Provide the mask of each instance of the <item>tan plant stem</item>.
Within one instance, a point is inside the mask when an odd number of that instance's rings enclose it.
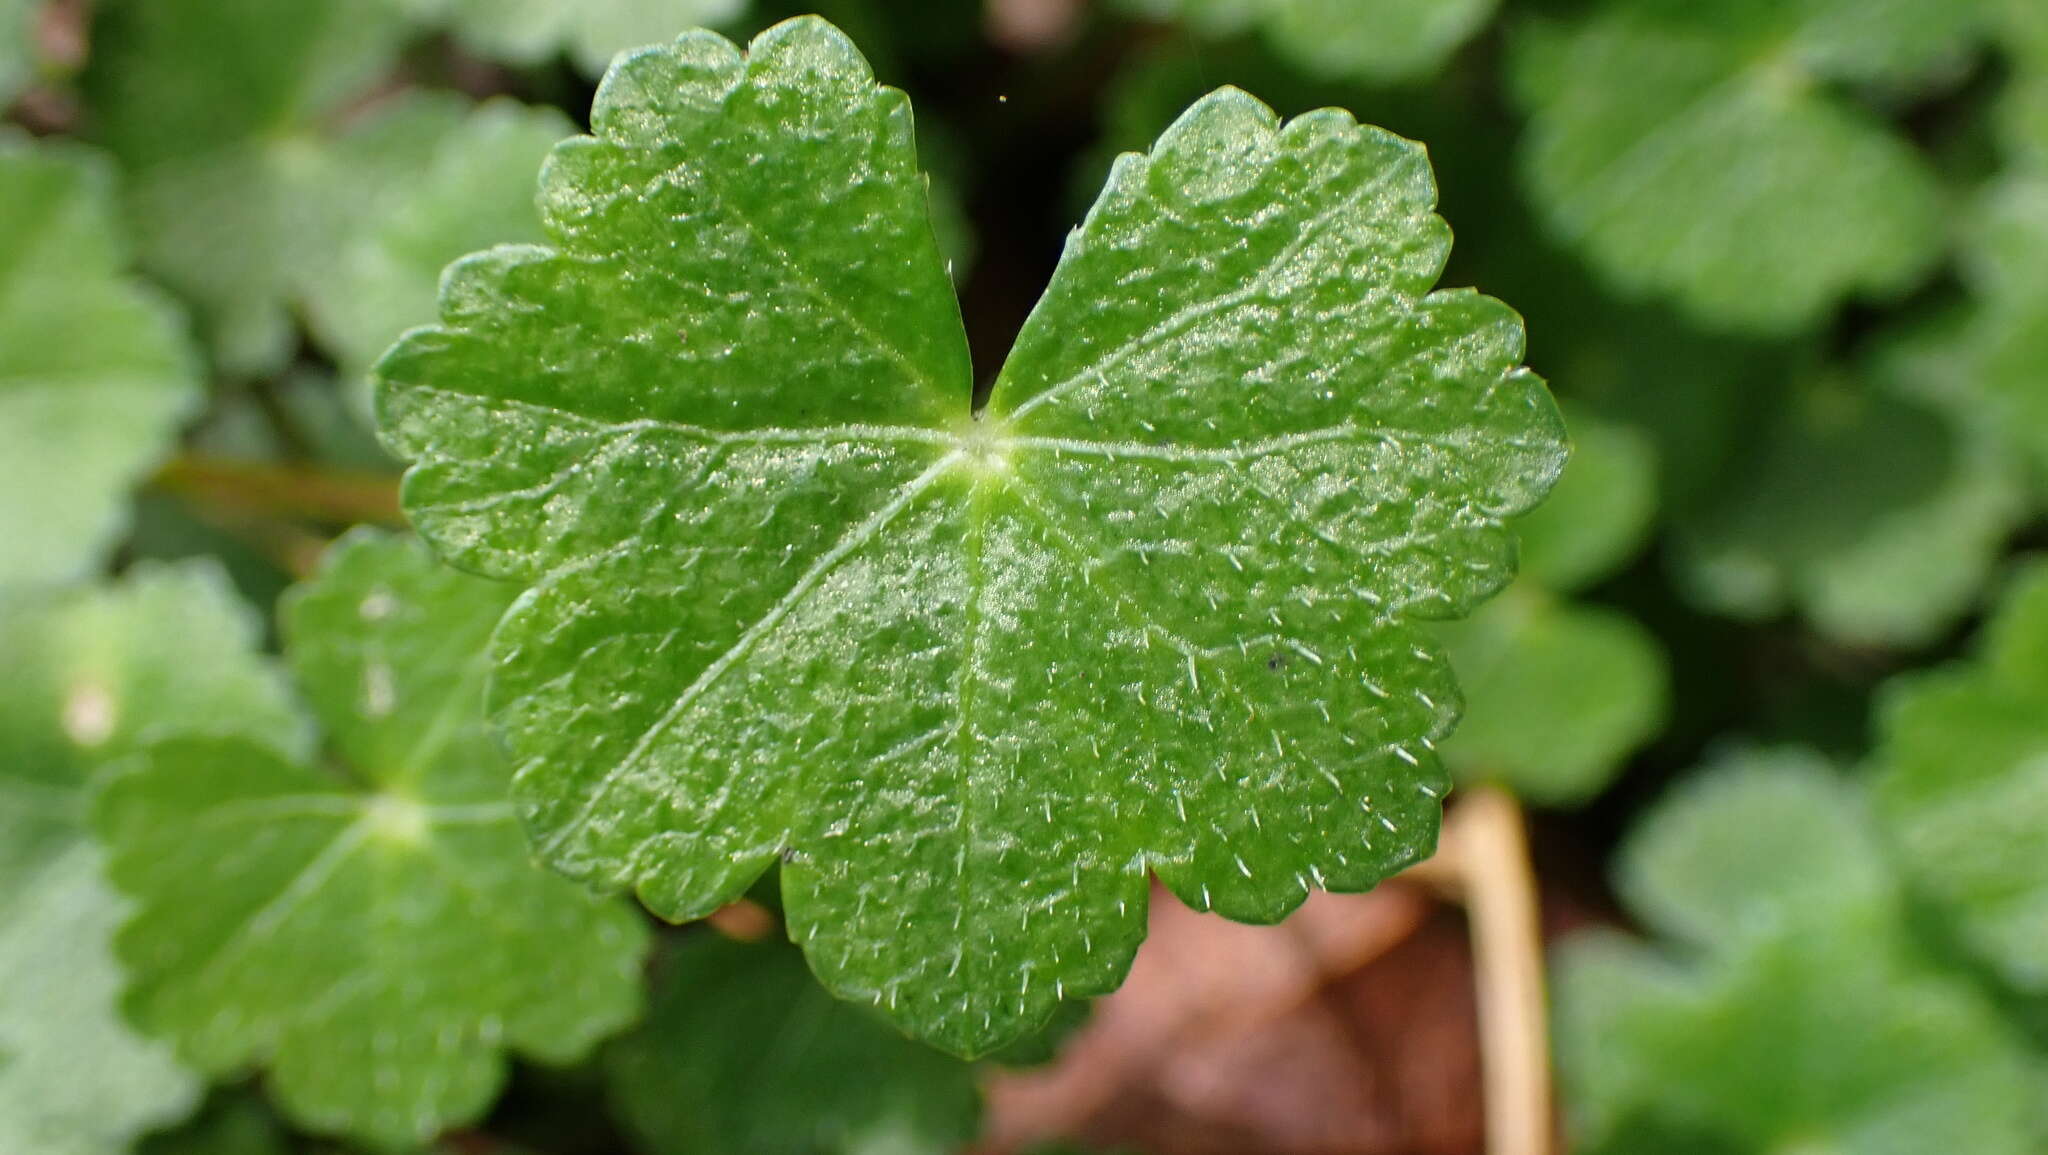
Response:
[[[399,506],[397,479],[381,474],[313,470],[265,463],[182,456],[166,464],[153,479],[157,488],[189,500],[244,512],[296,518],[336,525],[363,523],[402,525],[405,521]]]
[[[1554,1140],[1543,951],[1538,893],[1528,852],[1523,811],[1512,795],[1493,786],[1473,789],[1453,811],[1439,857],[1448,857],[1467,910],[1473,947],[1481,1049],[1488,1155],[1552,1155]]]

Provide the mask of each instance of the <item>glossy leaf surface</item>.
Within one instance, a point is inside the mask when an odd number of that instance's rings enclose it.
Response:
[[[1361,890],[1429,851],[1445,784],[1431,749],[1453,719],[1457,690],[1416,622],[1465,613],[1508,579],[1513,547],[1500,525],[1543,495],[1563,457],[1556,416],[1542,384],[1520,368],[1521,323],[1504,305],[1469,292],[1430,292],[1449,247],[1421,148],[1328,111],[1286,123],[1235,90],[1201,101],[1146,155],[1121,160],[979,413],[957,306],[931,235],[906,104],[830,25],[808,18],[770,29],[746,53],[707,33],[622,58],[598,95],[593,137],[564,144],[545,169],[542,208],[552,248],[501,248],[458,264],[446,279],[440,328],[414,333],[381,362],[380,423],[393,450],[415,463],[405,501],[425,536],[458,565],[536,585],[496,632],[495,712],[520,767],[515,792],[548,862],[683,919],[711,913],[779,860],[792,933],[836,993],[881,1005],[916,1035],[973,1054],[1026,1034],[1061,1000],[1114,987],[1140,938],[1148,870],[1194,905],[1250,921],[1278,919],[1315,887]]]

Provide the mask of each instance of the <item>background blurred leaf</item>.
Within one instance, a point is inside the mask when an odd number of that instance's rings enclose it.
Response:
[[[507,770],[482,722],[483,639],[515,591],[442,569],[415,543],[360,533],[337,545],[317,578],[293,592],[284,617],[291,664],[340,770],[249,741],[180,739],[154,743],[105,788],[96,811],[113,879],[137,901],[117,945],[134,978],[133,1013],[152,1030],[171,1036],[192,1064],[217,1076],[264,1064],[279,1108],[302,1125],[391,1147],[420,1142],[481,1113],[500,1090],[508,1047],[553,1062],[571,1061],[636,1015],[646,932],[634,913],[534,867],[504,794]]]
[[[1843,1155],[1898,1155],[1947,1149],[1992,1155],[2018,1155],[2039,1150],[2034,1069],[1997,1011],[1965,984],[1909,959],[1885,933],[1821,917],[1804,923],[1802,933],[1756,939],[1696,964],[1677,964],[1625,939],[1595,935],[1566,944],[1557,966],[1558,1054],[1571,1091],[1580,1151],[1605,1155],[1724,1155],[1764,1151],[1826,1151]]]
[[[1877,368],[1861,380],[1830,372],[1801,382],[1772,421],[1754,435],[1746,464],[1715,500],[1680,521],[1673,556],[1677,587],[1708,609],[1755,620],[1796,609],[1827,636],[1853,644],[1912,646],[1931,642],[1969,610],[2026,509],[2023,487],[2010,459],[1983,434],[1936,407],[1932,388],[1921,398],[1883,385],[1885,371]]]
[[[908,1040],[872,1012],[840,1001],[817,985],[796,949],[783,942],[738,943],[700,932],[680,944],[658,968],[649,1013],[641,1026],[607,1050],[612,1098],[650,1155],[942,1155],[974,1139],[981,1112],[975,1067]]]
[[[1888,690],[1876,763],[1882,768],[1878,798],[1889,829],[1914,880],[1939,902],[1967,942],[2017,988],[2048,994],[2048,566],[2036,561],[2016,582],[1969,663],[1903,678]]]
[[[220,368],[231,374],[260,374],[280,367],[293,349],[292,300],[304,282],[329,267],[348,218],[378,216],[379,172],[333,163],[328,146],[350,107],[394,64],[403,26],[384,0],[117,0],[100,6],[85,87],[98,136],[129,166],[129,208],[145,265],[195,306]]]
[[[1230,35],[1254,29],[1262,31],[1274,48],[1305,71],[1318,76],[1384,83],[1424,79],[1442,67],[1448,57],[1482,28],[1494,14],[1499,0],[1120,0],[1125,9],[1157,19],[1179,19],[1207,35]]]
[[[0,0],[0,109],[4,109],[33,79],[37,62],[34,36],[39,7],[37,0]]]
[[[1814,323],[1846,296],[1894,296],[1927,274],[1945,244],[1943,190],[1923,158],[1876,114],[1825,87],[1830,83],[1909,85],[1959,58],[1981,18],[1977,0],[1892,0],[1879,6],[1848,0],[1668,2],[1624,0],[1568,22],[1534,19],[1521,26],[1515,43],[1514,94],[1531,118],[1523,167],[1534,202],[1553,234],[1584,254],[1607,281],[1631,295],[1669,297],[1706,323],[1744,331],[1786,333]]]
[[[569,4],[559,0],[399,0],[417,21],[450,28],[465,45],[488,56],[520,64],[534,64],[565,51],[584,73],[601,75],[618,51],[671,41],[684,30],[697,27],[722,27],[738,19],[748,9],[748,0],[577,0]]]
[[[1558,1054],[1572,1097],[1581,1149],[1594,1152],[1825,1150],[1851,1155],[1898,1155],[1955,1145],[1957,1150],[2015,1153],[2037,1150],[2041,1123],[2035,1104],[2036,1069],[1999,1011],[1958,977],[1938,972],[1908,938],[1896,887],[1858,793],[1812,754],[1783,750],[1733,755],[1704,770],[1649,813],[1623,853],[1620,882],[1640,915],[1694,948],[1678,959],[1603,931],[1566,944],[1557,966]]]
[[[0,128],[0,540],[0,585],[84,578],[104,563],[126,521],[129,490],[153,464],[169,453],[178,424],[195,410],[201,390],[178,316],[163,300],[127,276],[127,246],[113,218],[112,173],[99,156],[74,146],[36,143]]]
[[[7,670],[7,692],[0,696],[0,1150],[56,1155],[116,1155],[139,1133],[183,1115],[197,1099],[197,1081],[174,1062],[167,1048],[132,1034],[115,1007],[123,981],[109,944],[123,907],[101,878],[101,854],[84,829],[88,790],[100,767],[167,733],[233,734],[255,743],[298,749],[304,738],[276,672],[254,652],[259,628],[213,565],[139,568],[118,586],[51,597],[10,592],[0,603],[0,668]]]
[[[1726,753],[1679,784],[1633,827],[1618,856],[1617,883],[1635,913],[1655,931],[1702,951],[1729,951],[1745,940],[1772,934],[1801,933],[1817,918],[1848,914],[1876,923],[1901,914],[1900,895],[1860,794],[1820,755],[1796,747]]]
[[[370,221],[343,242],[335,264],[307,286],[307,304],[311,328],[340,362],[350,383],[366,382],[370,365],[408,328],[433,322],[440,271],[462,255],[499,244],[536,243],[543,239],[534,208],[537,171],[553,145],[576,131],[570,121],[552,109],[529,109],[501,99],[465,112],[459,104],[439,97],[415,96],[381,113],[380,121],[421,121],[411,132],[357,132],[339,144],[344,166],[360,165],[359,152],[393,150],[385,163],[406,174]]]

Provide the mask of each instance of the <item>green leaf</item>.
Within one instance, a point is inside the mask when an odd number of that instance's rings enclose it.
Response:
[[[1698,948],[1726,950],[1734,942],[1804,928],[1817,917],[1850,912],[1881,917],[1897,915],[1898,889],[1861,795],[1819,755],[1798,747],[1726,753],[1677,787],[1637,823],[1620,852],[1617,883],[1633,910],[1653,929]]]
[[[708,32],[622,58],[599,91],[591,137],[562,145],[545,170],[542,208],[553,248],[501,248],[455,265],[444,283],[441,328],[414,332],[381,362],[380,421],[392,449],[412,462],[406,506],[429,540],[458,565],[534,584],[495,634],[494,709],[520,768],[514,790],[544,859],[582,880],[627,887],[671,920],[707,915],[778,862],[792,932],[835,994],[883,1005],[911,1032],[963,1055],[999,1047],[1043,1021],[1058,1001],[1114,987],[1142,936],[1148,870],[1191,904],[1245,920],[1276,920],[1317,887],[1362,890],[1430,851],[1445,783],[1431,751],[1455,712],[1456,688],[1415,622],[1465,613],[1508,578],[1512,552],[1501,522],[1536,503],[1561,464],[1560,429],[1543,385],[1520,368],[1521,324],[1507,306],[1469,292],[1428,293],[1449,248],[1423,149],[1330,110],[1288,123],[1233,89],[1200,102],[1146,155],[1122,159],[978,415],[959,313],[930,230],[905,97],[876,84],[856,49],[824,21],[803,18],[765,32],[748,55]]]
[[[742,944],[700,933],[672,952],[658,973],[647,1019],[606,1053],[612,1099],[644,1149],[652,1155],[750,1155],[773,1152],[795,1155],[939,1155],[960,1149],[977,1135],[980,1107],[976,1068],[907,1039],[868,1011],[837,1001],[815,983],[797,951],[781,943]]]
[[[2048,567],[2037,561],[2017,581],[1984,634],[1975,661],[1901,679],[1886,692],[1878,753],[1880,809],[1911,876],[1954,920],[1964,939],[2015,985],[2036,993],[2048,991],[2048,933],[2042,912],[2048,908]]]
[[[1533,22],[1515,44],[1516,92],[1531,121],[1523,160],[1527,185],[1551,232],[1581,253],[1610,283],[1631,295],[1669,298],[1706,323],[1738,330],[1785,334],[1812,325],[1848,296],[1894,296],[1919,280],[1939,256],[1944,237],[1942,190],[1921,155],[1878,117],[1828,88],[1831,83],[1907,84],[1954,61],[1982,17],[1977,0],[1791,0],[1781,3],[1758,0],[1612,0],[1573,23]]]
[[[484,639],[515,591],[441,569],[417,544],[360,533],[335,547],[318,576],[288,597],[284,624],[291,663],[337,767],[245,740],[177,739],[152,744],[102,790],[95,815],[114,881],[137,901],[116,945],[134,980],[130,1010],[150,1031],[172,1037],[187,1060],[216,1077],[264,1064],[274,1100],[297,1123],[390,1147],[417,1142],[482,1113],[502,1085],[507,1048],[550,1062],[570,1062],[638,1012],[638,967],[648,939],[643,924],[620,903],[599,901],[532,864],[504,794],[507,769],[483,723]]]
[[[178,318],[165,302],[128,277],[126,245],[113,219],[111,172],[98,156],[73,147],[36,143],[0,130],[0,539],[0,585],[80,579],[101,566],[126,523],[129,490],[170,448],[178,426],[197,405],[199,385]]]
[[[336,354],[350,378],[364,378],[375,359],[405,330],[435,318],[435,288],[441,269],[456,258],[492,244],[542,240],[533,210],[534,174],[554,143],[574,131],[567,119],[552,109],[528,109],[506,100],[492,100],[463,116],[446,103],[415,97],[410,105],[387,114],[387,119],[431,121],[404,132],[414,138],[399,145],[356,139],[343,142],[343,150],[390,148],[408,155],[413,171],[386,203],[378,217],[345,241],[337,267],[307,287],[309,322],[326,347]]]
[[[393,63],[402,26],[386,0],[150,0],[99,5],[85,87],[97,132],[129,169],[129,208],[146,267],[193,304],[217,361],[231,374],[258,374],[281,367],[292,351],[293,327],[289,306],[302,281],[331,266],[342,223],[356,213],[375,217],[371,173],[332,163],[328,144],[342,107]]]
[[[1796,608],[1827,636],[1856,645],[1918,646],[1935,640],[1969,610],[2025,509],[2023,486],[2010,460],[1982,431],[1965,426],[1937,391],[1886,387],[1886,367],[1873,366],[1862,382],[1831,374],[1803,383],[1757,437],[1746,466],[1714,502],[1681,518],[1673,554],[1679,590],[1703,607],[1739,618],[1762,619]]]
[[[123,905],[101,878],[101,853],[84,828],[88,787],[102,764],[166,733],[234,734],[251,742],[290,747],[302,741],[278,676],[255,655],[258,627],[213,566],[139,567],[126,581],[105,590],[52,596],[9,595],[0,605],[0,668],[7,670],[7,693],[0,696],[0,1150],[48,1155],[118,1155],[138,1133],[176,1119],[195,1104],[198,1085],[164,1047],[133,1034],[116,1009],[123,979],[109,945]]]
[[[1232,34],[1254,28],[1261,30],[1277,50],[1314,75],[1384,83],[1426,79],[1442,67],[1449,57],[1489,22],[1500,0],[1121,0],[1125,9],[1155,18],[1184,20],[1192,27],[1211,35]]]
[[[1578,1150],[1611,1155],[1825,1151],[1833,1155],[1898,1155],[1943,1150],[2002,1155],[2039,1151],[2041,1139],[2034,1108],[2039,1089],[2029,1057],[1995,1009],[1962,982],[1903,957],[1905,949],[1885,934],[1822,921],[1795,935],[1766,937],[1697,966],[1681,966],[1613,935],[1584,936],[1567,944],[1557,964],[1558,1056]]]
[[[664,41],[694,26],[723,26],[739,19],[749,6],[746,0],[546,0],[400,0],[416,19],[448,27],[468,46],[487,55],[520,64],[537,64],[566,50],[580,69],[591,74],[602,73],[618,52],[645,44]]]
[[[1441,749],[1445,763],[1461,780],[1501,782],[1526,800],[1556,806],[1582,802],[1603,790],[1629,754],[1656,733],[1669,707],[1667,661],[1656,639],[1631,617],[1608,608],[1569,603],[1561,597],[1604,577],[1642,547],[1656,509],[1656,456],[1644,435],[1573,405],[1566,410],[1574,450],[1570,465],[1544,505],[1515,522],[1521,546],[1521,578],[1503,594],[1464,621],[1437,628],[1465,694],[1466,707],[1457,729]]]

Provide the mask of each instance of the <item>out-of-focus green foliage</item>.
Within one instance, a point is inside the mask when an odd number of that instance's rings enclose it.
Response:
[[[176,311],[129,274],[127,244],[114,216],[112,173],[103,158],[75,146],[33,143],[0,128],[0,542],[0,584],[76,580],[101,567],[126,523],[129,492],[142,473],[168,453],[178,424],[196,408],[202,387]]]
[[[507,1048],[557,1062],[573,1061],[637,1014],[645,929],[622,904],[602,901],[532,864],[504,793],[507,768],[483,724],[484,638],[515,591],[441,568],[414,542],[361,535],[332,549],[318,576],[291,592],[285,621],[287,649],[299,689],[322,728],[328,766],[265,742],[208,735],[160,741],[137,753],[97,798],[96,825],[110,852],[108,875],[136,901],[116,945],[134,978],[133,1015],[153,1032],[171,1037],[194,1067],[219,1077],[261,1062],[282,1110],[310,1129],[351,1135],[385,1148],[424,1141],[483,1112],[500,1088]]]
[[[1582,18],[1526,22],[1515,44],[1515,98],[1530,114],[1525,171],[1535,204],[1555,233],[1583,253],[1610,283],[1633,295],[1671,298],[1708,323],[1764,333],[1797,332],[1850,295],[1894,296],[1926,274],[1942,253],[1944,196],[1937,174],[1883,118],[1830,85],[1904,86],[1956,66],[1983,20],[1979,0],[1705,0],[1609,0]]]
[[[1600,931],[1568,943],[1557,963],[1558,1045],[1581,1151],[1617,1154],[1823,1150],[1851,1155],[1882,1155],[1944,1148],[2016,1155],[2038,1149],[2040,1126],[2035,1071],[2019,1037],[1990,1001],[1964,979],[1938,970],[1910,941],[1898,889],[1858,791],[1816,756],[1785,750],[1731,756],[1712,766],[1649,814],[1623,850],[1619,882],[1646,923],[1679,939],[1683,949],[1663,950]]]
[[[175,1062],[167,1046],[137,1035],[116,1008],[125,979],[109,942],[126,907],[102,879],[103,854],[85,826],[91,789],[110,764],[169,734],[233,735],[286,748],[303,748],[304,738],[273,665],[255,652],[256,624],[214,567],[199,564],[176,568],[146,567],[107,590],[45,595],[13,591],[0,600],[0,669],[6,670],[7,692],[0,695],[0,1150],[71,1155],[116,1155],[141,1131],[177,1118],[197,1099],[197,1079]]]
[[[702,934],[681,945],[658,965],[652,1002],[642,1028],[611,1046],[606,1061],[614,1101],[651,1155],[750,1155],[757,1152],[788,1152],[794,1155],[860,1155],[867,1152],[942,1155],[973,1140],[980,1110],[974,1067],[907,1039],[870,1011],[836,1000],[812,979],[799,952],[782,943],[741,944]]]
[[[1205,35],[1218,36],[1257,30],[1286,58],[1317,77],[1381,83],[1424,79],[1440,68],[1451,54],[1480,30],[1496,11],[1500,0],[1120,0],[1122,8],[1156,19],[1179,19]]]
[[[466,112],[458,101],[418,97],[394,105],[339,144],[343,165],[403,169],[407,177],[395,181],[376,214],[342,241],[325,275],[309,281],[304,292],[308,321],[317,339],[343,366],[351,380],[367,380],[368,368],[407,329],[432,322],[441,269],[464,254],[493,245],[543,240],[533,205],[538,167],[554,144],[574,131],[567,119],[551,109],[525,109],[502,99]]]
[[[220,367],[234,374],[260,374],[280,367],[293,350],[291,306],[307,283],[331,267],[349,219],[375,219],[390,179],[408,176],[407,157],[386,168],[375,151],[338,158],[331,149],[350,107],[395,62],[401,24],[382,0],[145,0],[117,0],[101,7],[85,84],[95,135],[127,165],[129,214],[145,266],[193,303]]]
[[[1931,643],[1973,605],[2025,506],[2024,489],[2010,457],[1989,437],[1942,410],[1935,401],[1849,375],[1824,371],[1793,385],[1739,460],[1736,475],[1679,523],[1674,558],[1679,587],[1711,610],[1746,618],[1762,619],[1797,608],[1824,634],[1852,643],[1909,646]]]
[[[1887,693],[1878,762],[1882,770],[1878,795],[1887,824],[1913,879],[1941,905],[1967,942],[2016,986],[2035,993],[2048,992],[2048,563],[2035,561],[2016,582],[1985,632],[1973,661],[1903,679]]]
[[[577,0],[572,4],[555,0],[398,0],[414,18],[429,26],[448,27],[465,46],[492,57],[529,65],[565,51],[581,70],[598,76],[622,50],[668,40],[684,29],[700,26],[721,27],[735,20],[748,7],[748,0]]]

